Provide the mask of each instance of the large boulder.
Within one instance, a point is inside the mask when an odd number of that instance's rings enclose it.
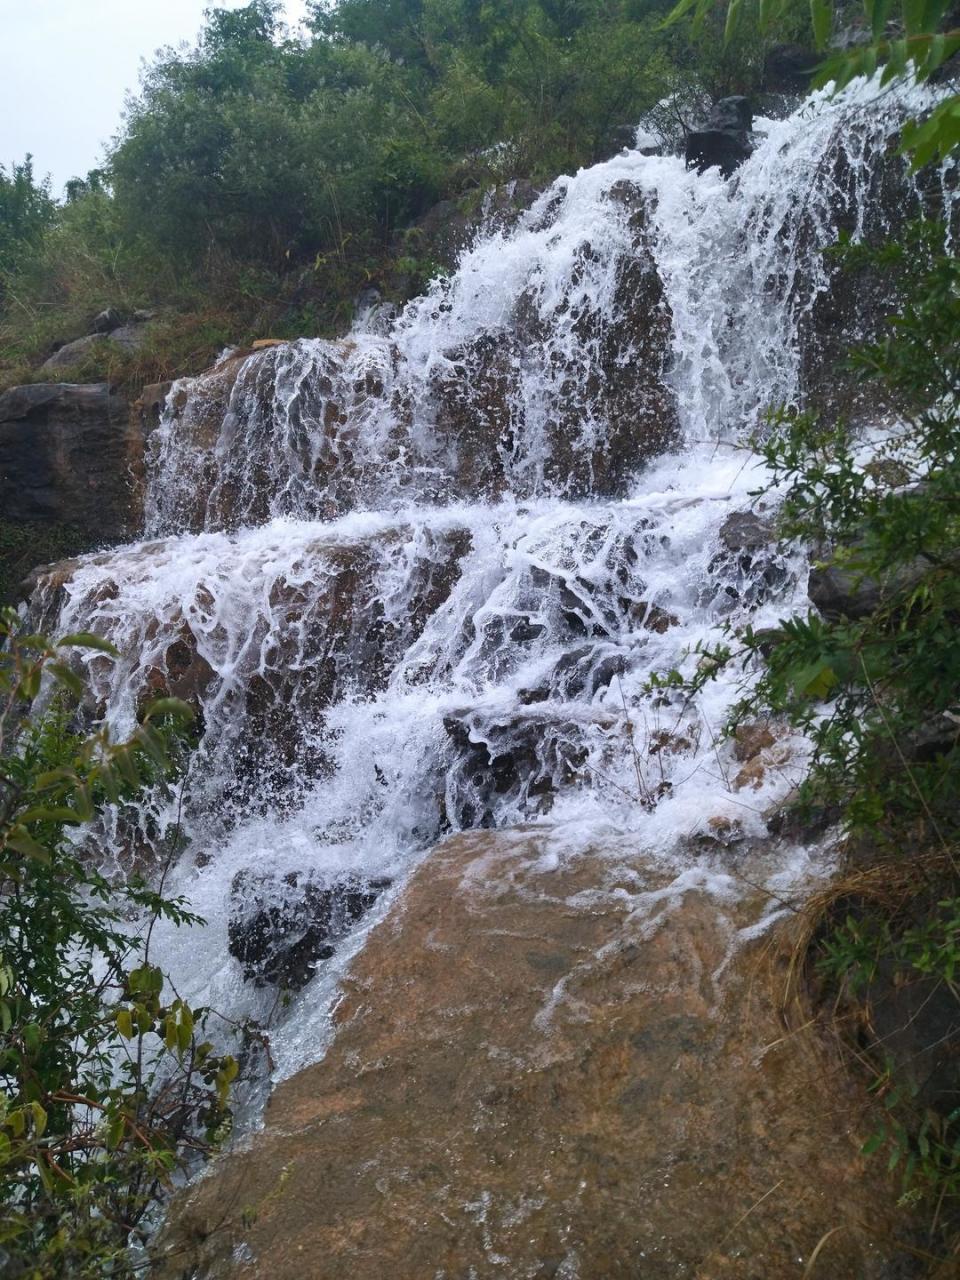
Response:
[[[128,401],[105,384],[38,383],[9,389],[0,396],[0,520],[22,530],[32,529],[28,559],[18,567],[20,576],[52,551],[61,557],[97,546],[128,539],[138,533],[142,520],[143,433],[139,422],[131,419]]]
[[[60,346],[40,367],[39,374],[54,378],[62,371],[75,368],[94,356],[102,344],[107,342],[107,334],[100,332],[95,332]]]
[[[133,353],[143,345],[147,335],[147,326],[142,323],[132,322],[123,324],[116,312],[109,310],[100,314],[94,321],[94,332],[59,347],[40,367],[39,373],[53,377],[66,370],[73,369],[103,352],[109,353],[113,347],[117,353]]]
[[[711,897],[708,876],[671,883],[675,872],[623,841],[576,853],[555,830],[459,836],[433,852],[354,962],[335,1012],[335,1038],[324,1060],[280,1085],[269,1106],[265,1127],[180,1196],[169,1217],[156,1275],[166,1280],[202,1275],[208,1280],[391,1277],[395,1280],[575,1277],[579,1280],[798,1280],[803,1275],[859,1280],[914,1276],[907,1252],[898,1248],[896,1194],[877,1163],[865,1163],[859,1148],[871,1125],[867,1100],[811,1025],[786,1036],[768,962],[791,942],[789,924],[750,942],[770,901],[762,892]],[[740,861],[746,883],[762,883],[773,849],[769,846]]]
[[[855,545],[845,557],[835,553],[822,560],[815,561],[809,573],[808,593],[813,604],[829,620],[849,619],[858,620],[868,617],[879,609],[901,601],[932,571],[932,561],[920,555],[880,575],[867,573],[857,562],[857,549]],[[960,551],[948,559],[953,571],[960,569]]]

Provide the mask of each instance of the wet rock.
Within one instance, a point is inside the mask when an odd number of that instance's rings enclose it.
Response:
[[[835,560],[814,564],[809,573],[808,590],[811,601],[827,619],[834,620],[844,618],[855,620],[867,617],[918,586],[933,566],[929,560],[923,557],[917,558],[880,577],[869,575],[853,565],[846,565]],[[960,568],[960,552],[953,560]]]
[[[172,384],[169,380],[144,386],[134,407],[138,415],[145,439],[159,425]]]
[[[750,138],[753,122],[753,113],[749,99],[741,95],[719,100],[714,106],[704,128],[687,133],[685,154],[686,165],[702,173],[713,167],[719,167],[723,176],[728,178],[752,153],[753,147]]]
[[[598,309],[578,305],[574,337],[568,352],[548,351],[554,317],[541,315],[536,291],[520,296],[503,331],[484,334],[449,351],[432,385],[438,431],[456,450],[455,492],[499,497],[506,488],[521,495],[537,492],[542,485],[571,496],[622,496],[641,466],[678,442],[677,405],[665,379],[671,332],[671,319],[648,237],[649,198],[638,185],[623,180],[612,187],[608,199],[625,210],[635,251],[619,261],[614,289],[617,323]],[[543,361],[541,401],[532,405],[523,385],[537,361]],[[535,415],[536,456],[525,457],[525,429],[529,415]],[[587,242],[578,249],[584,274],[589,268],[593,249]]]
[[[531,690],[522,701],[532,710],[500,716],[473,712],[447,716],[443,722],[449,741],[445,772],[448,812],[460,829],[486,828],[494,825],[497,813],[507,806],[532,815],[549,812],[557,791],[582,780],[582,770],[588,754],[581,725],[573,722],[564,712],[538,708],[543,691]],[[580,654],[568,655],[568,670],[575,665]],[[612,723],[613,717],[599,712],[601,720]]]
[[[741,843],[745,838],[742,822],[736,818],[731,818],[725,815],[716,815],[707,819],[704,828],[696,835],[696,841],[703,845],[716,845],[725,848]]]
[[[879,1163],[866,1163],[858,1150],[875,1122],[865,1090],[846,1077],[834,1050],[805,1015],[785,1037],[777,981],[765,964],[790,952],[790,920],[755,940],[730,947],[732,938],[753,936],[768,901],[763,894],[719,902],[692,886],[669,899],[670,872],[627,844],[568,851],[558,830],[461,836],[433,851],[351,967],[335,1017],[336,1035],[323,1060],[280,1085],[247,1150],[226,1156],[175,1202],[162,1243],[157,1280],[200,1274],[212,1280],[301,1280],[320,1258],[323,1280],[576,1276],[580,1280],[787,1280],[800,1276],[818,1246],[817,1265],[832,1280],[881,1280],[910,1271],[896,1234],[905,1217]],[[763,879],[766,852],[744,866],[747,879]],[[648,894],[657,901],[657,928],[641,905]]]
[[[787,563],[777,549],[777,534],[772,520],[752,511],[731,512],[723,523],[718,534],[721,550],[710,562],[708,569],[714,580],[701,595],[704,604],[714,601],[723,612],[739,606],[753,607],[761,603],[784,586],[789,576]]]
[[[746,788],[756,790],[760,788],[765,780],[767,771],[767,765],[764,759],[759,755],[749,761],[738,771],[733,781],[733,786],[736,791],[740,791]]]
[[[776,543],[777,535],[772,520],[752,511],[731,512],[723,522],[718,535],[722,545],[732,552],[755,552]]]
[[[321,532],[305,541],[299,557],[261,578],[239,626],[237,651],[232,651],[221,611],[236,608],[237,562],[223,564],[223,572],[186,579],[132,623],[125,586],[165,572],[178,544],[161,540],[97,556],[98,576],[88,595],[76,594],[74,615],[117,643],[128,661],[123,682],[140,707],[160,696],[178,696],[193,705],[202,731],[207,804],[227,810],[240,806],[276,814],[297,805],[310,787],[331,768],[325,719],[329,706],[347,697],[368,697],[384,689],[398,663],[451,594],[472,544],[469,530],[457,526],[419,530],[413,552],[411,526],[399,524],[353,540]],[[35,625],[54,630],[65,587],[77,562],[49,566],[35,576],[29,609]],[[430,653],[425,653],[419,675],[425,681],[433,675]],[[108,697],[108,676],[95,696]]]
[[[243,967],[244,977],[259,986],[270,985],[293,991],[301,989],[315,973],[318,964],[334,955],[336,945],[375,903],[391,882],[385,878],[366,879],[350,875],[324,885],[304,873],[293,872],[283,876],[242,871],[233,879],[228,927],[229,952]]]
[[[960,716],[953,712],[945,712],[934,717],[923,728],[908,736],[901,746],[907,758],[922,763],[932,763],[960,747]]]
[[[427,210],[410,229],[404,232],[401,243],[402,250],[408,254],[413,250],[418,256],[436,262],[449,272],[454,269],[462,251],[470,245],[481,231],[509,231],[542,193],[542,188],[524,177],[461,198],[444,200]]]

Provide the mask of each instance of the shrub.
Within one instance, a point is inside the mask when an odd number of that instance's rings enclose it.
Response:
[[[0,1269],[9,1277],[121,1276],[133,1273],[128,1248],[148,1227],[151,1215],[176,1171],[209,1150],[229,1121],[228,1093],[238,1065],[200,1037],[207,1011],[188,1007],[168,986],[150,954],[151,921],[163,916],[177,923],[198,923],[181,900],[170,899],[138,882],[114,884],[95,869],[92,848],[97,817],[104,809],[174,785],[182,769],[184,705],[168,700],[155,703],[129,741],[114,743],[105,730],[84,734],[73,723],[83,684],[64,656],[74,647],[110,653],[110,646],[90,635],[67,636],[55,643],[21,633],[12,610],[0,616],[0,897]],[[126,924],[132,912],[149,923],[142,933]],[[44,685],[45,710],[28,715]],[[166,834],[172,857],[179,841],[175,831]]]

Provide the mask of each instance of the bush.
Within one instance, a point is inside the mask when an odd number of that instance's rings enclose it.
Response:
[[[95,1277],[132,1275],[129,1246],[148,1229],[150,1217],[175,1173],[209,1150],[229,1122],[228,1096],[238,1065],[200,1037],[207,1011],[191,1009],[168,988],[150,953],[151,924],[142,932],[124,926],[129,917],[198,923],[182,901],[169,899],[139,882],[112,884],[93,866],[96,820],[105,807],[140,799],[150,789],[168,790],[182,771],[184,705],[167,700],[154,704],[129,742],[112,743],[105,730],[86,735],[73,725],[83,683],[64,657],[73,647],[110,653],[110,646],[89,635],[66,636],[55,644],[19,632],[16,615],[6,609],[0,618],[0,889],[0,1267],[6,1277]],[[26,714],[45,686],[45,710]],[[164,834],[173,857],[179,843],[176,831]]]

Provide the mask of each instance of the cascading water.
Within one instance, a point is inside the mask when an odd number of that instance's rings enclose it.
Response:
[[[203,726],[181,816],[188,845],[168,881],[208,922],[204,929],[159,929],[154,942],[183,996],[265,1022],[276,999],[262,926],[292,935],[300,995],[270,1034],[280,1076],[320,1053],[337,976],[377,912],[418,854],[450,830],[548,820],[585,839],[628,828],[678,869],[678,885],[711,878],[727,893],[724,843],[765,833],[764,815],[799,775],[804,744],[781,741],[761,777],[744,782],[718,734],[736,688],[720,680],[696,707],[646,689],[649,673],[696,661],[685,654],[746,610],[758,628],[806,604],[803,563],[737,534],[728,517],[748,509],[763,478],[743,443],[769,404],[805,401],[817,307],[843,287],[819,251],[845,229],[855,237],[884,231],[885,188],[895,185],[899,218],[930,199],[888,149],[909,101],[859,85],[834,102],[821,94],[784,121],[762,121],[758,150],[732,179],[686,172],[680,160],[631,152],[553,184],[511,230],[480,237],[454,272],[389,323],[373,317],[341,342],[304,340],[222,363],[208,376],[176,384],[150,444],[149,542],[85,558],[66,581],[43,579],[33,606],[50,630],[92,629],[112,639],[123,659],[91,661],[92,684],[116,732],[128,731],[144,698],[165,690],[194,700]],[[771,882],[788,883],[806,857],[800,850],[770,868]],[[121,863],[132,845],[128,821],[112,833]]]

